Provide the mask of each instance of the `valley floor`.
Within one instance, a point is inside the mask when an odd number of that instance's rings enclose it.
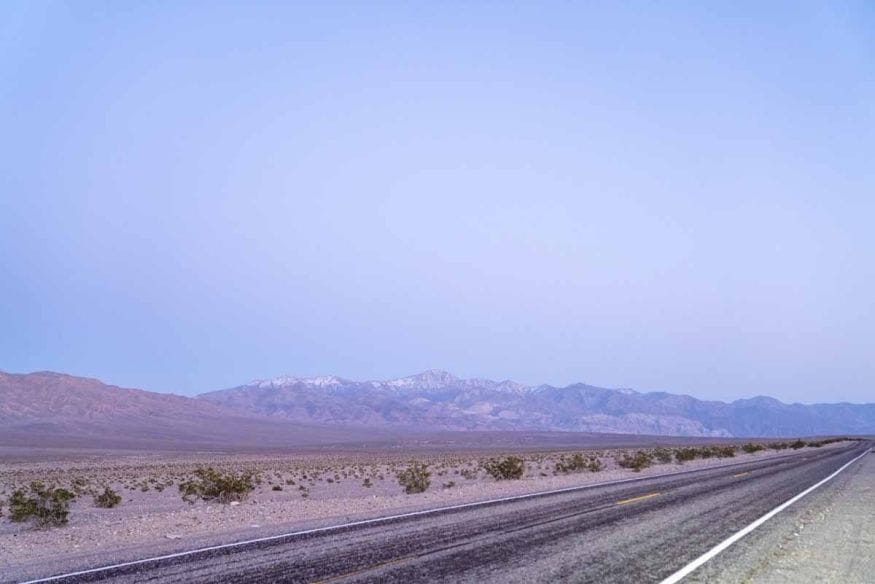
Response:
[[[7,498],[12,490],[35,480],[70,486],[83,494],[72,504],[69,525],[42,531],[0,519],[0,573],[18,580],[91,565],[111,563],[219,543],[397,513],[643,476],[682,472],[686,470],[786,455],[787,451],[766,450],[750,454],[739,451],[733,459],[697,459],[683,463],[656,464],[639,472],[618,467],[614,459],[635,449],[603,449],[584,452],[602,460],[606,468],[597,473],[554,474],[556,462],[567,452],[523,453],[527,470],[522,480],[496,481],[479,469],[484,457],[470,454],[422,454],[415,457],[429,464],[432,484],[426,493],[405,495],[395,476],[410,463],[410,454],[390,453],[385,454],[269,456],[247,455],[114,456],[86,461],[72,460],[6,463],[0,465],[0,498]],[[233,472],[252,471],[261,480],[251,497],[236,505],[198,503],[191,505],[181,500],[177,484],[205,465]],[[123,503],[115,509],[94,508],[89,492],[111,486],[123,496]],[[832,443],[822,448],[839,447],[841,443]]]

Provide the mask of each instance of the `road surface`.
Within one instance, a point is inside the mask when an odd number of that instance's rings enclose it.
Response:
[[[844,448],[831,448],[673,475],[646,478],[429,512],[257,540],[240,545],[222,546],[48,580],[66,583],[97,582],[128,583],[211,582],[234,583],[315,582],[326,583],[495,582],[660,582],[758,519],[869,450],[870,443],[854,443]],[[695,571],[688,579],[697,580]]]

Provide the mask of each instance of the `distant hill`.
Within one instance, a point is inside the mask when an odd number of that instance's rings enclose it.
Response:
[[[380,438],[379,432],[336,427],[331,428],[233,411],[205,400],[107,385],[97,380],[49,372],[10,374],[0,372],[0,446],[169,449],[215,449],[225,447],[273,448],[355,442]]]
[[[753,436],[761,437],[845,434],[875,434],[875,404],[849,404],[787,405],[766,396],[726,403],[666,393],[641,393],[627,389],[608,389],[579,384],[559,388],[546,385],[532,387],[509,381],[461,379],[442,371],[428,371],[418,375],[386,381],[353,381],[331,376],[311,378],[284,377],[258,381],[239,387],[207,393],[196,398],[117,387],[96,380],[49,372],[25,374],[0,373],[0,446],[101,448],[173,450],[270,449],[386,446],[395,448],[442,443],[462,445],[559,443],[612,440],[604,436],[623,434],[721,438]]]
[[[523,430],[723,437],[755,436],[760,437],[875,433],[875,404],[786,404],[767,397],[737,400],[733,402],[705,401],[688,396],[660,392],[642,393],[628,389],[608,389],[579,384],[559,388],[547,385],[527,386],[510,381],[494,381],[486,379],[460,379],[444,371],[432,370],[414,376],[384,381],[354,381],[332,376],[309,378],[285,377],[256,381],[244,386],[202,394],[199,400],[237,411],[296,421],[329,425],[411,428],[423,430]]]

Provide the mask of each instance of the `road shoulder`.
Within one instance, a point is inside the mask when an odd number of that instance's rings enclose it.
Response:
[[[847,584],[870,582],[875,571],[875,523],[872,519],[875,508],[875,457],[870,453],[825,486],[791,507],[740,542],[736,548],[691,580],[728,583],[781,584],[808,582]]]

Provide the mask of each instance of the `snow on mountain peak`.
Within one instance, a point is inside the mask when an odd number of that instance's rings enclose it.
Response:
[[[291,376],[280,376],[275,378],[264,380],[255,380],[250,385],[262,388],[275,388],[298,384],[298,383],[318,387],[330,387],[344,385],[344,380],[335,376],[319,376],[307,378],[303,378]]]
[[[388,386],[398,388],[436,389],[451,386],[459,383],[460,379],[445,371],[441,370],[431,369],[418,374],[398,379],[391,380],[384,382]]]
[[[400,390],[436,390],[457,387],[494,390],[513,393],[522,393],[532,389],[527,386],[508,380],[498,382],[482,378],[461,379],[444,370],[432,369],[411,376],[383,381],[375,380],[364,382],[352,381],[334,376],[321,376],[309,377],[281,376],[269,379],[262,379],[251,382],[248,386],[266,389],[278,389],[301,384],[308,387],[329,389],[353,386],[369,386],[374,389],[378,390],[382,388]]]

